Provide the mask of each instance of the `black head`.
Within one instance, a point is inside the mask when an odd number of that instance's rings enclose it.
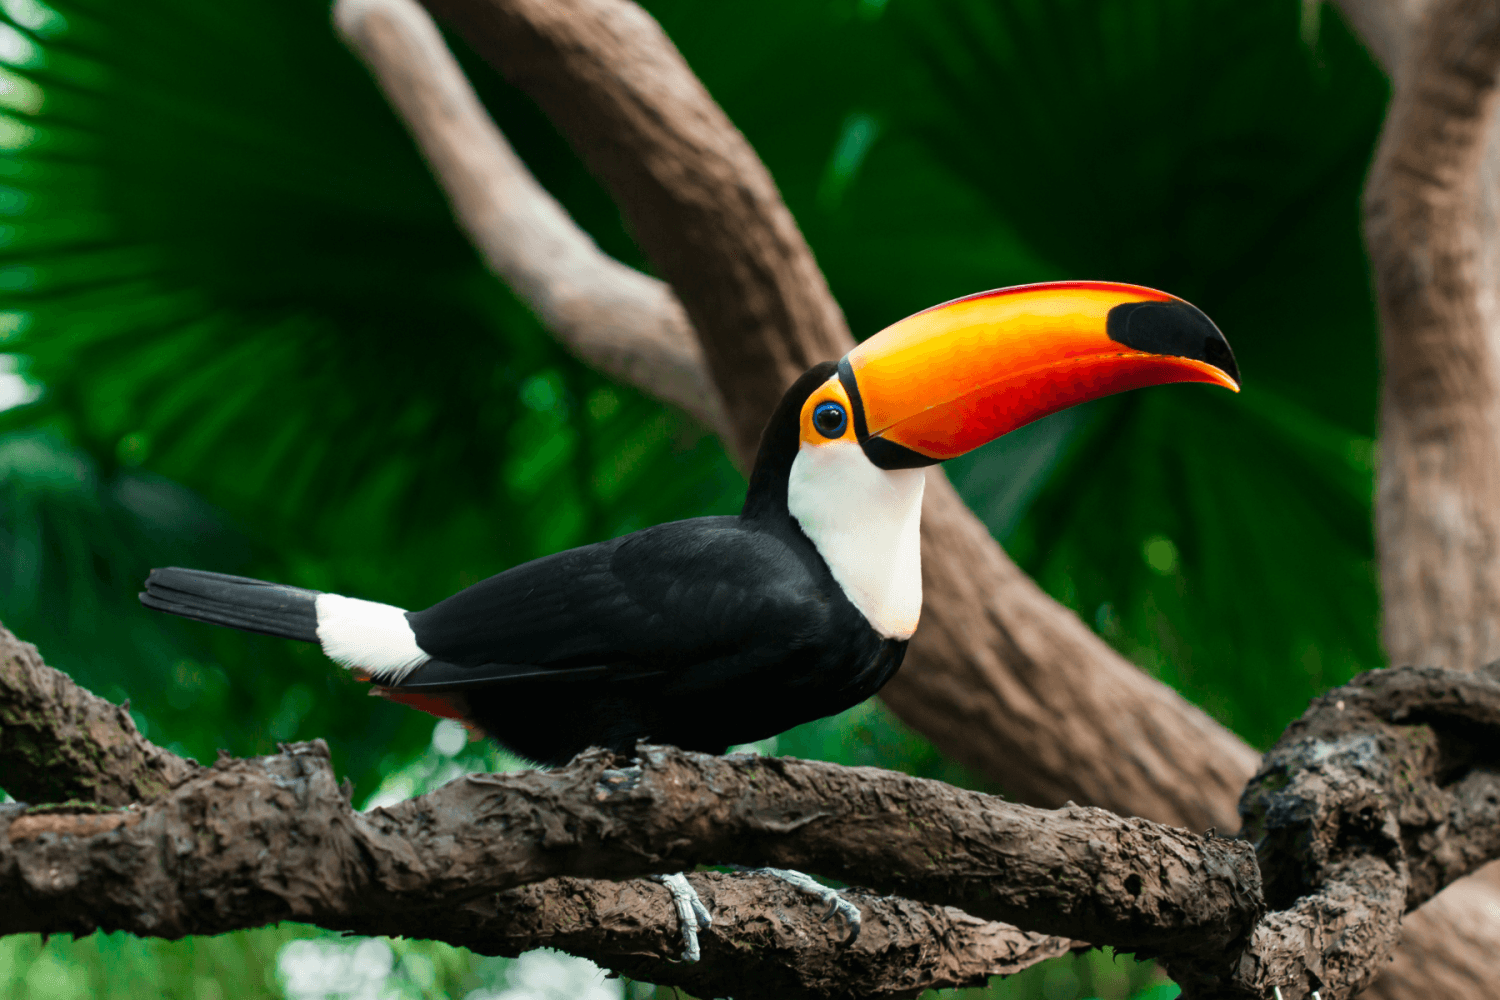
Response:
[[[824,362],[814,366],[799,377],[785,393],[764,428],[741,516],[751,518],[775,514],[787,518],[787,490],[790,471],[800,446],[801,411],[809,396],[837,373],[834,362]]]

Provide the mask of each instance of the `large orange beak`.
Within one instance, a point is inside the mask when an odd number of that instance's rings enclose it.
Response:
[[[839,377],[853,407],[856,434],[871,462],[885,469],[921,467],[956,457],[1036,419],[1081,402],[1130,389],[1173,382],[1211,382],[1238,392],[1238,368],[1224,336],[1204,313],[1181,299],[1144,287],[1106,282],[1060,282],[1015,287],[976,294],[934,307],[900,321],[863,342],[838,363]]]

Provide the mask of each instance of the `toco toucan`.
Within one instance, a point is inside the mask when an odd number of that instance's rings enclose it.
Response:
[[[1200,310],[1173,296],[1134,285],[1067,281],[982,292],[931,308],[887,327],[834,363],[816,364],[788,389],[765,428],[741,514],[678,521],[540,558],[484,580],[424,610],[412,612],[381,603],[203,571],[174,568],[152,570],[140,600],[151,608],[248,631],[319,643],[326,654],[393,700],[469,723],[526,759],[559,765],[591,745],[630,753],[641,739],[715,753],[848,708],[877,692],[898,670],[922,606],[919,528],[925,469],[1065,407],[1122,390],[1179,381],[1209,382],[1237,390],[1238,370],[1225,337]]]

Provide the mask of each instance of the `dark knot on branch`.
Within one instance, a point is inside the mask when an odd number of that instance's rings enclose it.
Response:
[[[1319,991],[1325,1000],[1356,995],[1372,980],[1398,942],[1401,915],[1416,908],[1448,884],[1500,853],[1500,679],[1494,667],[1472,674],[1424,667],[1372,671],[1316,700],[1267,755],[1242,797],[1243,837],[1254,844],[1269,912],[1256,923],[1246,941],[1219,960],[1205,963],[1168,957],[1169,966],[1190,997],[1262,1000],[1279,988],[1288,1000]]]

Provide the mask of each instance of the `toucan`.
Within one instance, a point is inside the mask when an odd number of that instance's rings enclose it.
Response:
[[[1206,314],[1179,298],[1138,285],[1063,281],[982,292],[929,308],[876,333],[835,363],[816,364],[791,385],[766,424],[741,513],[671,522],[508,568],[422,611],[202,570],[153,569],[139,598],[147,607],[219,625],[313,643],[384,697],[473,726],[525,759],[559,765],[593,745],[629,755],[640,740],[717,753],[853,707],[879,690],[898,671],[922,606],[919,527],[926,467],[954,458],[1042,416],[1109,393],[1170,382],[1206,382],[1238,391],[1239,372],[1226,339]]]

